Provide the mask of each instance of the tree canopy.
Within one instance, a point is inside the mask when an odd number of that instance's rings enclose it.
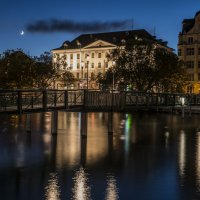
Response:
[[[125,47],[119,47],[113,50],[109,55],[109,59],[115,62],[115,64],[112,69],[107,71],[105,75],[102,76],[99,82],[103,83],[102,81],[103,79],[104,83],[111,84],[109,75],[111,72],[114,73],[115,81],[120,85],[129,85],[133,89],[139,91],[154,91],[156,87],[156,91],[169,92],[180,92],[185,84],[185,72],[182,66],[183,66],[176,55],[165,48],[159,46],[154,42],[143,39],[132,39],[127,41]]]
[[[52,63],[52,58],[50,53],[45,52],[38,57],[33,58],[27,55],[21,50],[13,51],[15,50],[6,50],[0,57],[0,88],[7,89],[11,89],[18,88],[16,89],[33,88],[48,88],[55,81],[59,79],[63,81],[66,85],[69,81],[71,83],[74,79],[72,81],[72,73],[68,72],[69,73],[62,72],[58,69],[57,65]]]

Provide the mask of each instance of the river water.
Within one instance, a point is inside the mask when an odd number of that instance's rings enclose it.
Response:
[[[58,112],[58,131],[57,135],[51,135],[51,113],[36,113],[31,115],[31,133],[25,132],[25,122],[26,116],[8,115],[0,115],[0,200],[38,200],[42,199],[49,200],[67,199],[80,200],[90,199],[97,200],[114,200],[119,199],[126,200],[193,200],[200,199],[200,116],[196,115],[182,119],[180,115],[162,114],[133,113],[129,114],[123,113],[114,113],[114,135],[108,135],[107,125],[108,121],[107,113],[88,113],[88,134],[87,139],[81,139],[80,134],[80,121],[81,113],[75,112],[68,113],[64,112]]]

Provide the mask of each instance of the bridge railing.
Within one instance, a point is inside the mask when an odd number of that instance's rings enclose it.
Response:
[[[189,106],[200,106],[200,94],[181,94],[159,93],[150,93],[127,91],[114,91],[80,90],[0,90],[0,112],[16,112],[20,113],[28,111],[40,110],[45,111],[55,109],[68,109],[74,107],[84,107],[85,109],[104,110],[108,110],[112,109],[117,110],[122,110],[127,107],[156,106],[178,106],[176,107],[182,106],[184,100],[184,105]]]
[[[0,90],[0,112],[16,112],[20,113],[28,111],[41,110],[45,111],[46,110],[58,108],[68,108],[71,106],[75,106],[82,105],[83,107],[84,97],[84,91],[82,90]]]

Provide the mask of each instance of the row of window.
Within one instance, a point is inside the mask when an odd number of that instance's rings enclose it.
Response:
[[[81,73],[76,73],[76,77],[77,79],[82,78],[87,78],[87,73],[83,73],[79,74]],[[93,77],[94,75],[93,71],[92,73],[89,74],[89,77]]]
[[[187,74],[187,80],[190,81],[194,81],[194,74]],[[200,73],[198,73],[198,80],[200,80]]]
[[[93,63],[90,64],[92,65],[88,64],[89,66],[88,67],[91,68],[95,68],[95,64]],[[100,61],[98,64],[98,68],[101,68],[102,67],[102,63]],[[77,63],[77,69],[80,69],[80,64],[81,63]],[[71,62],[70,67],[70,69],[73,69],[73,65]],[[108,62],[106,62],[105,65],[106,68],[108,68]],[[86,69],[87,67],[87,63],[85,66]],[[82,67],[81,67],[82,70],[84,68]]]
[[[184,42],[187,42],[187,44],[193,44],[195,41],[193,37],[188,37],[186,41],[185,39]],[[183,39],[184,38],[182,38],[178,41],[183,42]]]
[[[187,56],[191,55],[195,55],[195,49],[193,48],[186,48],[186,55],[189,55]],[[178,49],[178,56],[181,56],[182,54],[182,50],[180,49]],[[197,54],[200,55],[200,48],[198,48],[198,50]]]
[[[187,61],[185,64],[186,68],[191,69],[193,69],[195,67],[194,62],[195,61]],[[200,68],[200,61],[198,61],[198,68]]]
[[[102,58],[102,53],[98,53],[97,56],[97,58]],[[95,53],[91,53],[91,57],[91,58],[95,58]],[[87,56],[90,56],[90,54],[89,53],[85,53],[85,58],[86,60]],[[80,59],[80,55],[78,52],[77,57],[77,59]],[[70,59],[73,59],[73,54],[70,54]]]

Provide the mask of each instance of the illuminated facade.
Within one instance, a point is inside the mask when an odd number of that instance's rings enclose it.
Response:
[[[182,31],[179,35],[178,50],[178,55],[179,57],[184,63],[187,74],[188,84],[186,88],[186,92],[189,93],[200,93],[200,11],[198,12],[197,12],[194,18],[190,19],[184,19],[182,23]]]
[[[128,31],[112,32],[91,34],[87,34],[81,35],[70,42],[69,41],[65,41],[60,48],[54,49],[52,51],[54,64],[57,64],[59,70],[63,71],[68,70],[73,73],[76,79],[78,80],[74,88],[87,88],[87,81],[89,80],[88,84],[88,88],[93,89],[99,88],[96,83],[95,78],[98,73],[105,73],[106,70],[113,65],[112,62],[108,60],[107,55],[114,49],[119,46],[123,47],[127,41],[131,38],[136,38],[140,39],[144,38],[149,40],[154,41],[161,46],[172,50],[166,46],[167,43],[160,40],[156,40],[154,36],[153,36],[146,31],[142,29],[143,30],[134,30]],[[57,88],[63,88],[62,83],[58,83],[54,86]]]

